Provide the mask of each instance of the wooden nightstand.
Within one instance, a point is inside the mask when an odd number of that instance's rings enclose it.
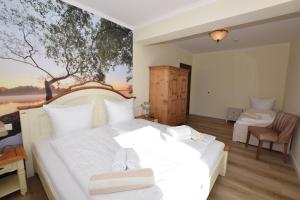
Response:
[[[0,178],[0,198],[6,195],[16,191],[20,190],[21,194],[25,195],[27,191],[27,187],[25,173],[24,164],[25,154],[24,149],[22,145],[18,145],[16,146],[6,147],[2,153],[2,156],[0,156],[0,175],[2,175],[10,172],[17,171],[17,173],[15,174],[6,176],[2,178]]]
[[[156,122],[158,123],[158,119],[155,118],[151,116],[141,115],[140,116],[136,116],[135,118],[140,119],[144,119],[149,121]]]

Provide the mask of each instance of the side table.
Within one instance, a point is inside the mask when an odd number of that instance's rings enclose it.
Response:
[[[17,171],[17,173],[0,178],[0,198],[13,192],[20,190],[21,194],[25,195],[27,191],[27,187],[24,164],[25,154],[25,153],[24,149],[22,145],[16,145],[18,146],[13,146],[5,147],[0,158],[0,175],[2,175],[11,172]]]

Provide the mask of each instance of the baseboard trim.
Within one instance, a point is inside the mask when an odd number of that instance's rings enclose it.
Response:
[[[204,117],[212,118],[217,119],[226,120],[226,119],[219,116],[216,116],[199,113],[191,112],[188,114],[192,115]]]
[[[293,154],[291,154],[292,162],[294,167],[299,181],[300,181],[300,167],[297,162],[296,159],[295,159]]]

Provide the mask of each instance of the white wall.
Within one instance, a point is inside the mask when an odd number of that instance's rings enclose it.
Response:
[[[300,116],[300,37],[299,35],[298,39],[291,43],[290,54],[290,58],[289,65],[287,73],[287,77],[285,95],[284,110],[287,112],[293,113],[299,116]],[[298,129],[294,136],[292,148],[292,158],[299,176],[300,178],[300,126],[298,126]]]
[[[231,106],[247,108],[249,104],[249,96],[272,97],[277,97],[276,109],[282,109],[300,116],[300,37],[290,44],[281,44],[245,49],[207,53],[193,55],[185,50],[179,49],[171,45],[166,45],[144,46],[135,42],[133,52],[133,85],[134,94],[137,98],[136,105],[140,105],[143,101],[148,101],[149,89],[149,66],[158,65],[166,65],[179,66],[180,62],[188,64],[192,64],[191,109],[191,113],[201,115],[220,118],[224,118],[226,107]],[[300,175],[300,125],[294,138],[294,142],[292,148],[292,158]]]
[[[191,100],[191,113],[206,116],[221,118],[225,117],[226,108],[230,106],[245,108],[249,107],[249,96],[267,97],[277,97],[275,109],[281,109],[283,105],[284,91],[285,87],[286,73],[289,56],[289,43],[258,47],[254,48],[225,51],[197,54],[193,56],[192,73]]]
[[[169,65],[173,66],[178,67],[180,63],[192,64],[192,54],[187,51],[177,48],[172,45],[164,45],[142,46],[144,45],[134,43],[133,50],[133,94],[137,97],[136,102],[136,106],[138,106],[145,101],[149,101],[149,66],[162,65]]]

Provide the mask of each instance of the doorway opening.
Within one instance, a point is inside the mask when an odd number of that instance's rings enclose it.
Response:
[[[186,110],[186,114],[189,115],[190,103],[190,94],[191,84],[191,80],[192,66],[187,64],[181,63],[180,64],[180,68],[187,69],[189,71],[188,74],[188,81],[187,96],[187,101]]]

